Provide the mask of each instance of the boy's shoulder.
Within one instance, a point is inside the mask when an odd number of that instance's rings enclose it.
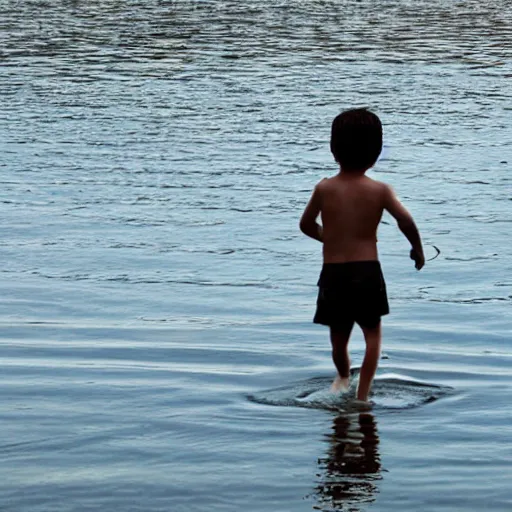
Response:
[[[390,186],[386,183],[372,178],[365,175],[362,175],[355,180],[353,179],[349,180],[354,184],[362,185],[374,189],[376,192],[377,190],[385,192],[392,190]],[[318,182],[315,188],[320,192],[331,189],[340,187],[342,183],[347,183],[348,180],[340,179],[340,175],[338,174],[333,176],[324,178]]]

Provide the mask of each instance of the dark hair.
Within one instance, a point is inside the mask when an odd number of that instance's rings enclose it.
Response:
[[[332,123],[330,147],[334,157],[343,170],[358,170],[370,168],[375,164],[382,150],[382,125],[380,120],[377,115],[364,108],[358,108],[345,111],[338,115]]]

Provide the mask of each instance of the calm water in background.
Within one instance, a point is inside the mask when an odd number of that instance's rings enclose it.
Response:
[[[0,508],[4,511],[309,511],[511,510],[512,445],[511,350],[512,255],[510,250],[512,137],[512,8],[507,0],[473,1],[217,1],[0,1],[0,214],[1,218],[0,381]],[[316,181],[336,171],[328,149],[330,121],[344,107],[370,105],[384,121],[385,151],[372,176],[390,182],[418,220],[430,258],[442,252],[418,274],[407,256],[407,244],[387,216],[380,227],[379,244],[393,314],[385,319],[384,353],[372,414],[331,411],[325,397],[314,401],[304,391],[308,386],[322,394],[333,373],[326,330],[312,324],[321,246],[298,233],[298,219]],[[364,348],[360,333],[352,339],[353,365],[359,367]],[[442,388],[417,386],[412,378]]]

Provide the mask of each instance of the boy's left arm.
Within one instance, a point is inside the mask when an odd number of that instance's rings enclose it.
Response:
[[[323,237],[322,226],[318,224],[316,220],[321,210],[321,193],[319,189],[319,183],[315,188],[309,201],[304,211],[300,221],[300,228],[303,233],[312,238],[321,242],[323,242]]]

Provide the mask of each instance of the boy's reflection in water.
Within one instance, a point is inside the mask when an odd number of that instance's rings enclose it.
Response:
[[[346,511],[355,512],[360,510],[358,506],[372,502],[376,499],[375,495],[378,491],[377,482],[382,478],[381,471],[380,457],[377,449],[379,441],[375,418],[371,413],[344,414],[336,417],[333,422],[333,432],[326,437],[330,444],[326,457],[319,459],[319,465],[322,471],[319,475],[320,480],[316,488],[317,499],[320,505],[317,509],[332,511]]]

